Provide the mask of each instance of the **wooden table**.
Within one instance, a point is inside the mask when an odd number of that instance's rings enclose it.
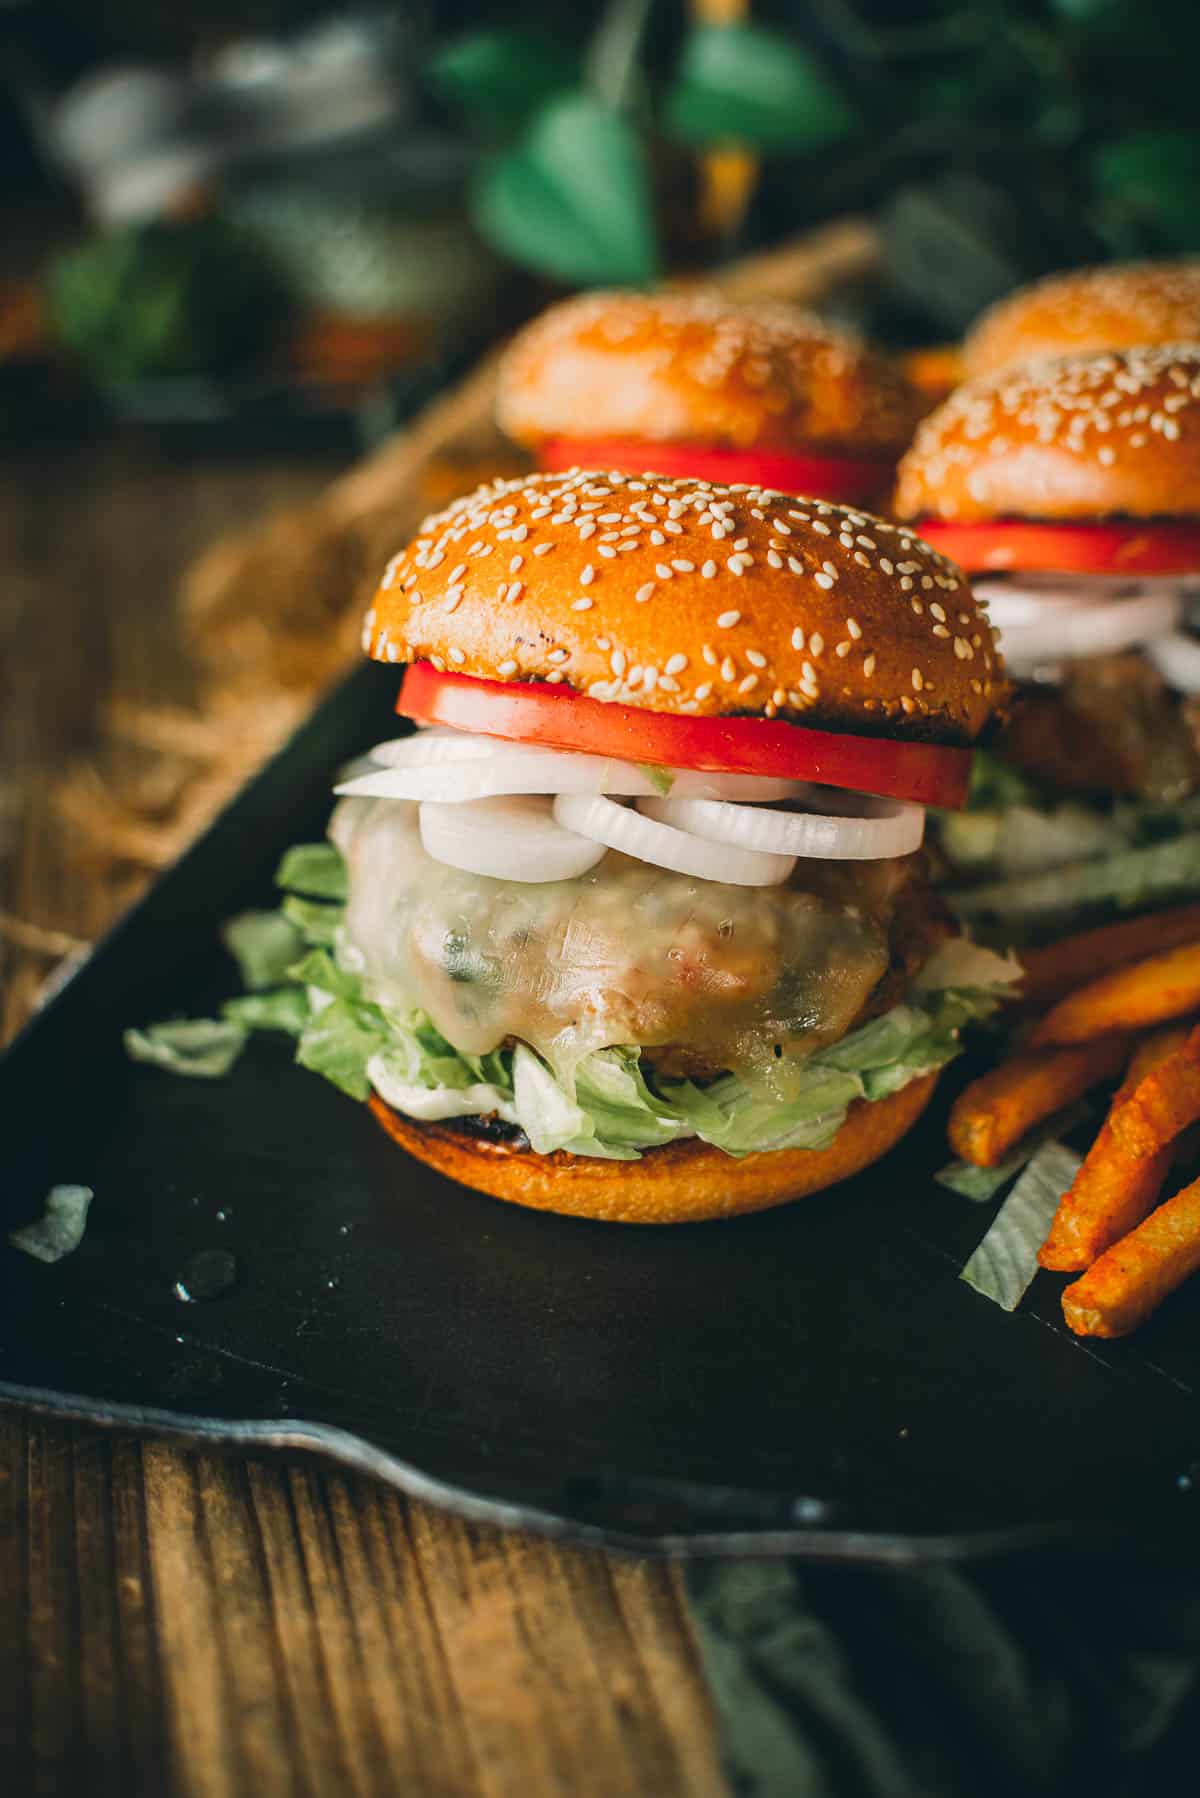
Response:
[[[95,1798],[273,1798],[277,1794],[572,1796],[721,1795],[713,1722],[675,1571],[666,1566],[605,1557],[470,1526],[312,1461],[220,1457],[0,1412],[0,1792]],[[173,589],[182,564],[225,529],[315,491],[330,469],[277,461],[168,461],[144,446],[110,441],[68,451],[36,452],[0,465],[0,1023],[9,1035],[24,1017],[65,938],[90,938],[133,897],[145,875],[89,869],[78,839],[56,821],[49,792],[69,756],[90,753],[115,791],[135,773],[129,750],[105,743],[104,714],[114,698],[149,704],[187,702],[195,679],[173,621]]]

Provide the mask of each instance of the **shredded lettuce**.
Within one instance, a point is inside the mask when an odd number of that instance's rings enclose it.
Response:
[[[994,920],[1019,926],[1034,924],[1093,905],[1108,904],[1121,910],[1137,909],[1200,889],[1200,834],[1196,832],[1096,860],[1073,863],[1038,874],[954,889],[943,895],[959,917],[965,921]]]
[[[348,889],[346,865],[338,849],[331,842],[294,845],[286,851],[276,872],[275,884],[286,892],[299,894],[312,898],[345,901]]]
[[[243,984],[253,992],[277,986],[286,978],[288,969],[304,949],[304,938],[299,928],[278,910],[269,912],[249,911],[230,919],[221,930],[222,941],[237,963]]]
[[[247,1032],[240,1023],[231,1019],[202,1019],[172,1020],[151,1024],[141,1029],[132,1028],[125,1031],[123,1040],[126,1051],[133,1060],[151,1064],[176,1074],[202,1078],[219,1078],[230,1071],[245,1045]]]
[[[12,1246],[46,1263],[56,1263],[78,1247],[84,1236],[89,1208],[94,1196],[92,1189],[82,1185],[65,1184],[54,1186],[47,1195],[42,1217],[10,1233],[9,1241]]]
[[[335,946],[343,912],[342,906],[307,899],[290,893],[283,900],[282,914],[299,932],[304,943],[329,948]]]
[[[660,765],[646,764],[636,764],[639,769],[646,776],[661,795],[668,797],[675,783],[675,776],[670,770]]]
[[[222,1017],[248,1031],[277,1031],[298,1037],[306,1027],[310,1014],[310,1002],[307,992],[299,986],[288,985],[265,992],[253,992],[228,1001],[222,1007]]]
[[[1081,1165],[1081,1157],[1057,1141],[1045,1143],[1035,1153],[997,1213],[987,1233],[962,1270],[961,1278],[981,1294],[1010,1312],[1016,1308],[1038,1270],[1037,1254],[1044,1241],[1061,1197],[1071,1185]]]

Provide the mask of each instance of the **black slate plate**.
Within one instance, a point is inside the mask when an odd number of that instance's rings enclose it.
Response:
[[[899,1560],[1042,1546],[1112,1547],[1200,1559],[1195,1483],[1200,1489],[1200,1289],[1180,1293],[1134,1341],[1082,1346],[1061,1325],[1057,1282],[1043,1275],[1021,1313],[1006,1317],[956,1278],[990,1213],[934,1186],[929,1174],[945,1159],[941,1113],[931,1116],[885,1164],[831,1195],[727,1224],[654,1230],[597,1225],[526,1212],[456,1188],[400,1154],[361,1108],[291,1063],[289,1044],[260,1038],[227,1081],[184,1081],[126,1062],[121,1028],[174,1013],[209,1012],[235,981],[215,933],[227,914],[271,899],[270,875],[284,846],[322,831],[333,769],[388,731],[396,672],[366,667],[330,696],[290,744],[61,989],[0,1065],[0,1114],[7,1167],[0,1207],[4,1230],[36,1214],[51,1183],[81,1180],[97,1193],[83,1247],[54,1268],[0,1247],[0,1399],[212,1441],[315,1448],[468,1514],[647,1551],[773,1552]],[[185,1306],[172,1287],[193,1252],[218,1246],[234,1253],[240,1276],[221,1298]]]

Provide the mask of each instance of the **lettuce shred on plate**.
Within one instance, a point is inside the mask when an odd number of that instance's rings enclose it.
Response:
[[[958,937],[937,948],[903,1001],[808,1056],[783,1101],[730,1072],[707,1083],[652,1074],[637,1047],[600,1046],[558,1070],[524,1041],[477,1055],[457,1051],[420,1008],[402,1011],[368,998],[340,930],[347,889],[346,864],[333,844],[313,844],[289,850],[276,877],[286,895],[280,912],[242,914],[223,933],[250,991],[224,1005],[222,1023],[242,1034],[257,1030],[284,1032],[296,1040],[296,1060],[360,1101],[374,1092],[408,1115],[425,1121],[491,1115],[522,1129],[534,1151],[635,1160],[642,1150],[694,1136],[735,1156],[794,1147],[821,1148],[831,1143],[854,1099],[881,1100],[958,1055],[961,1028],[994,1012],[1020,970],[1015,962]]]

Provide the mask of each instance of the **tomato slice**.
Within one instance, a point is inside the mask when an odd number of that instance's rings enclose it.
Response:
[[[830,499],[853,504],[875,497],[889,481],[894,464],[886,460],[715,448],[683,443],[662,443],[633,439],[558,438],[545,441],[537,451],[543,468],[560,472],[575,467],[688,477],[730,485],[741,484],[756,485],[790,494]]]
[[[944,808],[960,808],[965,802],[971,759],[968,749],[822,731],[775,720],[738,717],[691,717],[596,700],[547,683],[502,683],[436,671],[425,661],[406,670],[396,710],[420,722],[441,724],[476,733],[610,757],[625,761],[720,772],[757,774],[838,786]]]
[[[1162,575],[1200,572],[1200,524],[1166,521],[1140,523],[1040,522],[1004,519],[982,523],[959,524],[928,519],[914,527],[924,539],[968,572],[1021,570],[1052,573],[1067,572]]]

